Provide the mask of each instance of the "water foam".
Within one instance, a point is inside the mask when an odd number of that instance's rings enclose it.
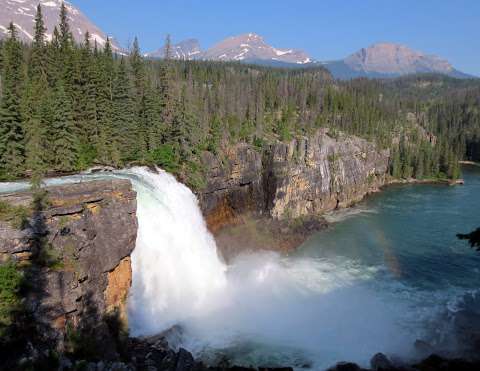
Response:
[[[226,286],[226,267],[218,257],[214,240],[208,231],[197,203],[197,199],[187,187],[177,182],[173,176],[162,171],[158,175],[140,167],[120,173],[131,179],[137,194],[137,212],[139,227],[136,248],[132,255],[133,285],[129,302],[129,319],[133,334],[148,335],[157,333],[182,321],[193,313],[208,311],[212,297]]]

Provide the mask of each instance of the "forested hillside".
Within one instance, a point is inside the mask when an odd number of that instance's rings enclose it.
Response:
[[[297,135],[307,135],[320,127],[327,127],[373,140],[392,151],[391,172],[394,177],[455,177],[459,176],[458,159],[469,157],[478,159],[480,87],[475,81],[458,83],[453,79],[444,79],[442,89],[434,94],[425,90],[424,82],[386,82],[361,79],[344,82],[335,82],[324,68],[288,70],[230,63],[175,61],[169,58],[169,42],[166,47],[166,58],[161,61],[146,60],[141,56],[139,44],[136,39],[129,56],[115,55],[109,43],[101,50],[86,34],[84,44],[74,43],[68,22],[66,7],[62,7],[59,23],[50,42],[46,41],[44,25],[40,5],[35,19],[34,40],[31,46],[20,43],[13,23],[9,30],[10,36],[1,44],[0,159],[0,173],[2,180],[28,176],[39,179],[48,171],[67,172],[82,170],[96,164],[120,167],[132,164],[155,164],[181,176],[193,187],[202,187],[201,153],[206,150],[219,155],[229,146],[242,141],[253,144],[260,150],[274,140],[286,141]]]

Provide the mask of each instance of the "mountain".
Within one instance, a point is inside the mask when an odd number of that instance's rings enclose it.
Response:
[[[254,33],[249,33],[227,38],[203,52],[197,39],[188,39],[172,46],[172,58],[188,60],[238,61],[276,67],[291,68],[297,68],[322,66],[327,68],[336,79],[348,79],[361,77],[376,78],[393,78],[406,75],[431,73],[436,74],[441,74],[457,78],[470,78],[474,77],[457,70],[446,60],[437,56],[426,54],[403,45],[391,43],[378,43],[362,49],[341,60],[325,62],[316,61],[303,51],[296,49],[278,49],[266,43],[263,37]],[[162,48],[154,52],[145,54],[148,58],[164,58],[164,49]]]
[[[26,42],[31,42],[33,38],[34,19],[37,5],[41,3],[45,23],[47,30],[47,39],[51,39],[54,26],[58,24],[59,14],[62,0],[1,0],[2,11],[0,13],[0,39],[8,34],[7,28],[11,21],[17,28],[19,37]],[[91,40],[96,42],[102,47],[106,42],[107,36],[102,30],[91,21],[76,7],[69,2],[65,1],[68,13],[71,30],[75,40],[78,42],[83,42],[85,33],[88,29],[91,35]],[[112,39],[112,46],[114,50],[121,51],[120,46]]]
[[[297,64],[306,64],[313,61],[304,51],[293,49],[277,49],[267,44],[261,36],[252,33],[227,38],[215,45],[202,54],[202,58],[207,60],[230,61],[253,61],[257,60],[264,61],[266,60]]]
[[[198,39],[188,39],[176,44],[172,45],[171,50],[172,58],[182,60],[189,60],[197,58],[201,55],[202,51]],[[146,57],[153,58],[163,58],[165,55],[165,47],[162,47],[157,50],[153,52],[144,54]]]
[[[220,61],[231,61],[258,62],[262,64],[270,63],[275,64],[286,64],[303,65],[311,63],[312,59],[303,51],[294,49],[278,49],[267,44],[261,36],[253,33],[249,33],[228,38],[218,43],[205,51],[202,51],[197,40],[193,39],[186,40],[172,46],[172,54],[175,59],[194,59]],[[145,54],[147,57],[160,58],[164,57],[164,49],[160,47],[157,51]]]
[[[446,75],[459,78],[466,78],[470,76],[457,70],[446,60],[434,55],[429,55],[412,49],[403,45],[391,43],[378,43],[360,50],[340,61],[325,62],[324,65],[336,78],[345,79],[360,77],[380,78],[389,77],[396,77],[410,74],[427,73],[433,73]]]

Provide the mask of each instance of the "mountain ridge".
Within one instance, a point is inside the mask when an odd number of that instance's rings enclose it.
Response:
[[[421,52],[402,44],[387,42],[379,42],[358,50],[342,59],[330,61],[317,61],[303,50],[292,48],[277,48],[267,43],[261,35],[251,32],[225,38],[206,50],[202,49],[199,41],[193,37],[173,45],[171,51],[173,59],[188,60],[235,61],[247,63],[289,68],[296,67],[322,66],[328,69],[335,79],[348,79],[361,77],[374,78],[393,78],[413,74],[437,73],[457,78],[478,78],[458,70],[447,60],[438,56]],[[47,40],[51,40],[54,26],[58,24],[58,18],[62,0],[2,0],[4,5],[0,16],[0,38],[8,36],[8,23],[13,22],[17,28],[20,39],[25,42],[31,42],[33,38],[33,28],[37,4],[42,5]],[[87,30],[90,34],[92,41],[103,47],[109,37],[114,51],[124,55],[126,51],[69,1],[65,1],[72,34],[76,42],[83,42]],[[164,47],[144,55],[149,58],[164,58]]]
[[[412,74],[436,73],[459,78],[464,78],[473,77],[454,68],[452,64],[447,60],[436,55],[428,54],[416,50],[402,44],[387,42],[380,42],[361,49],[341,60],[336,61],[324,62],[323,65],[332,72],[332,74],[338,78],[370,77],[377,78],[386,78],[397,77]]]
[[[476,77],[459,71],[447,60],[438,56],[421,52],[402,44],[389,42],[380,42],[361,49],[340,60],[326,61],[322,62],[314,59],[305,52],[297,49],[278,49],[267,44],[262,36],[254,33],[249,33],[226,38],[206,50],[202,50],[197,39],[188,39],[172,46],[172,53],[176,59],[224,61],[235,61],[272,66],[293,67],[322,66],[328,69],[336,79],[348,79],[361,77],[376,78],[393,78],[413,74],[423,74],[428,73],[441,74],[457,78],[474,78]],[[162,58],[164,53],[162,48],[155,52],[144,54],[148,57],[155,58]],[[195,40],[195,50],[186,48],[186,42]],[[180,54],[181,58],[175,57]],[[176,52],[181,49],[181,53]]]
[[[171,54],[174,59],[228,61],[235,61],[250,62],[260,60],[268,60],[301,65],[305,65],[313,62],[313,60],[308,54],[301,50],[297,49],[284,49],[276,48],[266,43],[263,37],[254,33],[248,33],[226,38],[206,50],[202,50],[197,39],[187,39],[175,44],[171,45]],[[146,57],[155,58],[163,58],[165,54],[164,46],[156,51],[144,54]]]
[[[67,9],[68,17],[72,34],[76,42],[83,42],[87,30],[90,34],[91,42],[97,42],[99,46],[104,46],[108,37],[112,45],[112,49],[119,52],[123,50],[119,44],[96,25],[77,7],[68,1],[56,0],[3,0],[3,8],[0,14],[0,38],[8,36],[8,26],[12,21],[17,29],[19,38],[23,41],[28,43],[32,41],[34,32],[33,28],[37,5],[40,4],[42,8],[42,12],[47,30],[46,35],[47,40],[51,40],[54,27],[58,24],[61,4],[64,2]]]

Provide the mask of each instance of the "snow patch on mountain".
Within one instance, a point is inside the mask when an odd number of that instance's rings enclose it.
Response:
[[[37,6],[39,3],[42,7],[45,25],[47,29],[46,36],[47,40],[51,40],[54,27],[58,24],[60,10],[63,0],[2,0],[3,9],[0,13],[0,37],[7,33],[8,26],[12,21],[17,28],[19,37],[26,42],[31,42],[33,38],[34,19]],[[107,35],[76,7],[69,2],[65,1],[72,33],[75,40],[80,43],[84,41],[84,36],[87,31],[92,35],[92,41],[96,41],[100,47],[104,46],[107,39]],[[113,49],[118,52],[122,52],[120,46],[113,40],[111,40]]]

